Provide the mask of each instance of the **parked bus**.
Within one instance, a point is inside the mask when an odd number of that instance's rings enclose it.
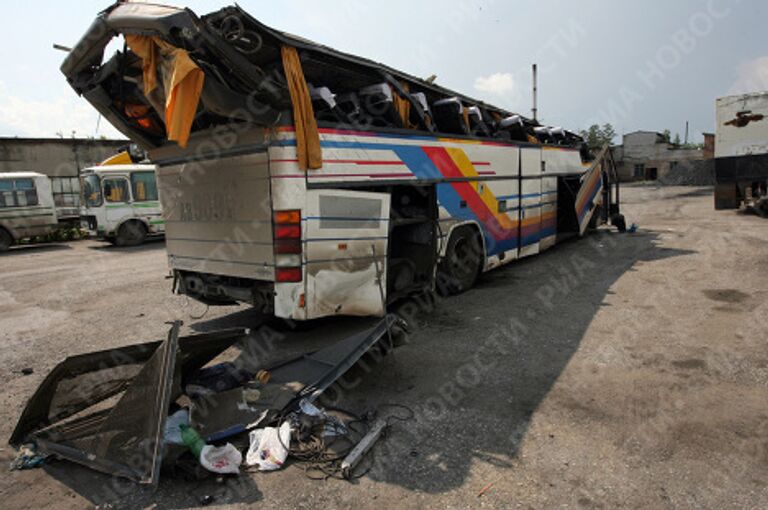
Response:
[[[564,238],[582,235],[590,227],[619,217],[617,180],[608,148],[592,161],[581,137],[562,128],[550,127],[374,62],[335,51],[266,27],[235,6],[199,18],[189,10],[145,4],[119,4],[103,12],[64,62],[62,70],[72,86],[124,134],[150,151],[150,159],[157,165],[161,200],[165,207],[167,251],[176,291],[209,304],[248,303],[279,317],[303,320],[336,315],[382,315],[387,304],[412,293],[435,289],[455,294],[471,288],[480,273],[546,250]],[[101,54],[112,36],[125,35],[128,51],[105,60]],[[153,66],[158,54],[165,60],[161,70]],[[162,85],[163,78],[173,75],[173,83]]]
[[[6,251],[16,242],[33,237],[46,235],[58,229],[58,221],[49,178],[41,174],[30,172],[21,173],[0,173],[0,252]]]
[[[82,227],[88,230],[89,234],[118,246],[134,246],[142,244],[148,237],[159,236],[165,234],[165,223],[158,194],[155,166],[144,164],[98,166],[83,170],[81,174],[81,186],[83,193],[83,205],[81,215]]]

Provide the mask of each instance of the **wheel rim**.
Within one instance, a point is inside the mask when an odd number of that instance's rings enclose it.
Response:
[[[461,238],[455,243],[451,259],[451,268],[455,275],[462,277],[470,275],[472,273],[475,262],[475,258],[467,239]]]

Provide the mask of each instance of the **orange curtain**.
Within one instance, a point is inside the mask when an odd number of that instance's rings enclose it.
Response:
[[[164,70],[165,114],[166,133],[169,140],[176,141],[182,148],[187,146],[192,126],[204,84],[204,73],[191,59],[187,51],[173,46],[157,37],[126,35],[126,42],[133,52],[142,58],[143,70],[144,92],[147,97],[158,85],[157,72],[159,64]]]
[[[394,87],[390,86],[392,94],[394,106],[402,120],[403,126],[408,129],[410,129],[414,127],[410,121],[411,103],[407,98],[400,96]],[[403,90],[407,93],[409,93],[409,84],[400,82],[400,84]]]
[[[318,130],[311,99],[299,56],[296,48],[287,46],[281,48],[282,61],[292,103],[297,145],[297,156],[301,170],[322,168],[322,152]]]

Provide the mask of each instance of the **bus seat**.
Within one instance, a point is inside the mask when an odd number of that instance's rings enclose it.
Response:
[[[432,110],[434,114],[434,120],[439,131],[447,133],[466,135],[470,134],[464,118],[464,107],[459,98],[454,97],[436,101],[433,105]]]
[[[322,121],[335,123],[339,122],[349,124],[351,119],[348,116],[340,107],[336,99],[336,95],[327,87],[315,87],[311,84],[308,85],[317,121]]]
[[[426,95],[422,92],[418,92],[409,94],[413,100],[421,106],[425,116],[425,121],[430,130],[434,130],[434,119]],[[411,114],[411,122],[417,126],[419,122],[418,115],[416,114],[415,109],[412,109]]]
[[[491,137],[491,129],[485,121],[482,112],[479,107],[473,106],[468,108],[468,115],[470,122],[471,135],[482,137]]]
[[[355,93],[350,92],[348,93],[340,94],[335,97],[338,109],[344,114],[345,118],[349,119],[349,123],[357,125],[363,123],[362,114],[362,110],[359,98]]]
[[[501,120],[498,124],[497,137],[507,139],[519,141],[528,141],[527,133],[523,119],[520,115],[512,115]]]
[[[562,145],[565,144],[567,139],[565,130],[561,127],[551,127],[550,130],[550,135],[554,144],[555,143]]]
[[[533,129],[535,137],[542,143],[555,143],[550,131],[551,128],[543,126],[538,126]]]
[[[374,127],[389,127],[402,128],[403,124],[402,120],[395,107],[391,88],[386,82],[362,88],[358,93],[360,97],[364,110],[370,117],[371,122]]]

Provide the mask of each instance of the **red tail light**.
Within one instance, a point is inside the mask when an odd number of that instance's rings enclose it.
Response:
[[[302,282],[302,268],[298,267],[299,268],[276,268],[276,281],[279,283],[298,282]]]
[[[275,254],[302,254],[302,244],[300,239],[276,239],[275,242]]]
[[[303,250],[302,239],[301,210],[285,210],[283,211],[275,211],[273,216],[274,225],[275,280],[279,283],[300,282],[304,279],[301,264],[301,255]]]
[[[275,225],[275,239],[301,239],[301,224],[297,225]]]

